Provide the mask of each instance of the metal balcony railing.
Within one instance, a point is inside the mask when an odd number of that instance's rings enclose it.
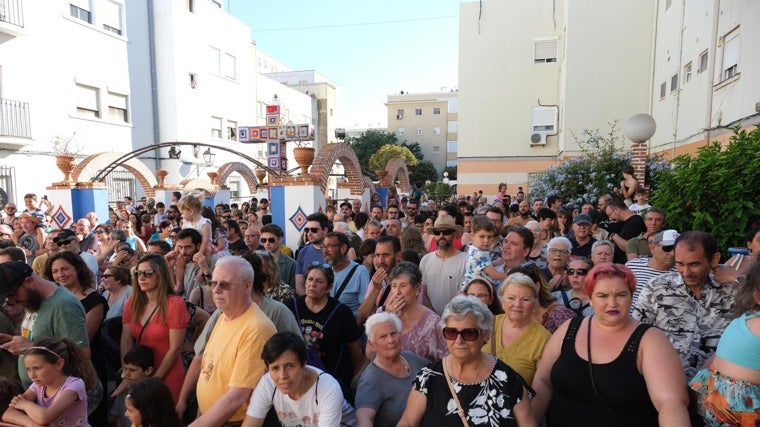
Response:
[[[4,22],[24,28],[23,11],[23,0],[0,0],[0,22]]]
[[[24,138],[31,138],[30,116],[28,103],[12,100],[0,98],[0,136],[6,136]],[[1,4],[5,0],[0,0]]]

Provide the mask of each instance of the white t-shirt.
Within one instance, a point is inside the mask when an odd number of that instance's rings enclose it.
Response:
[[[332,376],[314,367],[308,366],[306,368],[318,374],[318,379],[306,393],[298,400],[294,400],[277,390],[275,385],[268,373],[262,376],[252,395],[246,414],[254,418],[263,419],[273,404],[282,427],[337,427],[342,424],[355,425],[355,417],[354,408],[344,400],[340,385]]]

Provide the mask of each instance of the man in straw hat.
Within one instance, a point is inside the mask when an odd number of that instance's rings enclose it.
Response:
[[[462,232],[462,227],[456,224],[454,218],[449,215],[440,215],[435,221],[433,226],[426,231],[432,234],[437,245],[437,249],[433,252],[426,254],[422,259],[419,266],[422,273],[422,287],[423,303],[440,315],[446,305],[458,292],[459,286],[463,279],[467,255],[454,247],[453,242]]]

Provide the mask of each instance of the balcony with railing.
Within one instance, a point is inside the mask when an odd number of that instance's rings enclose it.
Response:
[[[5,143],[16,138],[30,140],[31,138],[30,111],[28,103],[8,99],[0,98],[0,143]],[[24,144],[27,142],[21,142]]]
[[[0,33],[5,33],[14,36],[21,35],[24,26],[23,11],[23,0],[0,0]]]

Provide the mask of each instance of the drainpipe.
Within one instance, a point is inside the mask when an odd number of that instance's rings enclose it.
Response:
[[[154,0],[147,0],[148,24],[150,80],[151,84],[151,97],[153,124],[154,144],[158,144],[161,140],[159,122],[158,95],[156,69],[155,27],[154,14]],[[162,169],[160,148],[155,149],[156,169]]]
[[[712,55],[707,54],[713,58],[708,61],[708,79],[707,92],[708,107],[705,119],[705,129],[706,145],[709,145],[710,141],[712,124],[714,91],[713,88],[715,72],[715,67],[717,55],[717,48],[718,30],[720,14],[720,7],[721,1],[719,0],[714,2],[713,15],[713,23],[709,49],[712,50]]]
[[[682,72],[683,48],[683,34],[685,30],[684,25],[686,4],[686,0],[682,0],[682,9],[679,33],[679,46],[677,66],[677,75],[683,77]],[[676,144],[678,140],[678,129],[680,110],[680,97],[682,90],[683,79],[680,79],[676,93],[676,99],[673,134],[673,157],[675,157],[676,151]]]

